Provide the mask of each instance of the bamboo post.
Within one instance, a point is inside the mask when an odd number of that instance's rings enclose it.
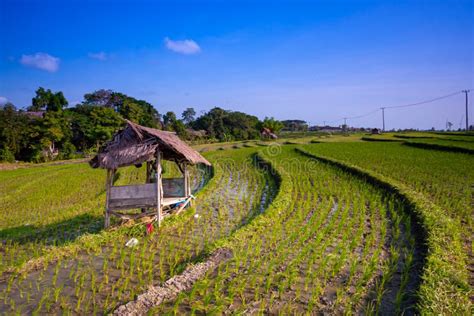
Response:
[[[162,189],[161,160],[161,152],[157,148],[156,155],[156,188],[157,192],[156,196],[157,202],[157,212],[158,226],[162,225],[161,224],[162,216],[162,206],[161,208],[162,202]]]
[[[105,218],[104,225],[107,229],[110,225],[110,217],[109,208],[110,190],[113,183],[113,179],[115,172],[115,170],[107,169],[106,186],[106,197],[105,214]]]
[[[189,198],[191,194],[190,181],[189,176],[189,172],[187,162],[186,164],[185,162],[183,172],[184,170],[184,190],[186,198]],[[191,202],[189,202],[189,205],[191,205]]]
[[[151,168],[150,168],[151,166],[149,161],[147,161],[146,164],[146,183],[150,183],[150,178]]]
[[[148,160],[146,163],[146,182],[145,182],[146,184],[151,183],[151,164]],[[141,210],[142,213],[145,213],[147,209],[143,208]]]
[[[183,182],[184,196],[187,197],[188,197],[188,186],[187,169],[187,165],[185,162],[183,165]]]

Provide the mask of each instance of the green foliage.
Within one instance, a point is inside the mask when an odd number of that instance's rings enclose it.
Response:
[[[159,114],[150,103],[108,90],[99,90],[84,96],[85,101],[76,107],[68,109],[63,109],[68,103],[61,92],[53,92],[40,87],[32,101],[32,106],[28,109],[36,113],[28,113],[17,111],[12,104],[6,104],[0,108],[0,148],[7,148],[19,160],[39,162],[55,159],[67,159],[78,156],[75,151],[90,152],[92,147],[96,151],[105,141],[110,140],[115,132],[124,125],[124,118],[149,127],[159,127]],[[178,124],[175,128],[183,135],[186,128]]]
[[[187,108],[182,114],[182,119],[185,124],[188,125],[194,121],[196,113],[194,109],[195,108]]]
[[[15,158],[12,152],[7,148],[3,148],[1,149],[0,150],[0,162],[10,162],[10,163],[15,161]]]
[[[31,125],[27,117],[16,111],[15,107],[10,103],[0,107],[0,148],[8,149],[15,157],[20,158],[22,157],[21,153],[29,144],[29,129]]]
[[[177,121],[177,118],[175,113],[171,111],[168,111],[163,117],[164,128],[171,131],[172,129],[173,124]]]
[[[258,128],[259,122],[258,118],[241,112],[224,110],[217,107],[211,110],[197,119],[192,123],[192,127],[197,130],[206,130],[211,138],[216,138],[221,141],[243,140],[259,138],[260,132]]]
[[[188,134],[186,130],[186,128],[184,124],[181,120],[175,120],[171,126],[172,130],[175,131],[178,136],[184,139],[188,138]]]
[[[287,131],[297,132],[297,131],[301,132],[302,131],[307,131],[308,127],[308,125],[306,121],[302,120],[285,120],[282,122],[284,126],[284,130]]]
[[[124,125],[123,118],[112,108],[87,105],[80,105],[66,113],[71,117],[72,133],[72,142],[80,151],[86,151],[92,147],[96,149],[106,141],[111,139],[112,135],[120,128]]]
[[[67,107],[68,102],[61,91],[53,93],[50,89],[46,90],[40,86],[36,92],[36,96],[32,100],[32,105],[27,109],[30,111],[39,111],[43,110],[50,111],[61,111],[66,105]]]
[[[261,128],[266,128],[270,130],[272,132],[276,134],[276,133],[280,132],[280,131],[285,125],[281,122],[277,120],[276,120],[272,117],[269,118],[267,117],[266,116],[261,125],[263,127]]]
[[[119,93],[115,93],[114,95],[121,100],[121,101],[118,107],[118,113],[122,115],[122,117],[129,120],[144,126],[152,127],[154,128],[159,127],[159,121],[160,117],[158,112],[152,105],[145,101],[136,99]]]
[[[139,100],[121,93],[110,90],[101,89],[84,95],[84,101],[82,105],[109,108],[117,112],[124,118],[144,126],[153,127],[159,127],[160,116],[157,110],[149,103],[143,100]]]
[[[143,111],[141,107],[136,103],[129,99],[125,99],[121,107],[120,106],[120,111],[119,113],[125,118],[131,121],[139,123],[143,115]]]
[[[171,111],[168,111],[163,117],[165,130],[177,132],[175,133],[182,138],[186,139],[188,136],[188,134],[186,130],[186,126],[184,125],[183,121],[177,119],[175,113]]]
[[[282,129],[283,124],[273,118],[267,118],[261,123],[257,117],[236,111],[229,111],[217,107],[195,119],[196,111],[190,107],[183,111],[181,120],[177,118],[175,112],[169,111],[163,117],[163,126],[160,114],[150,103],[110,90],[101,89],[84,95],[84,101],[74,107],[66,109],[68,103],[62,92],[53,92],[40,87],[37,91],[28,112],[17,111],[13,105],[7,104],[0,109],[0,148],[8,148],[18,160],[40,162],[56,159],[65,159],[82,154],[89,154],[98,150],[101,145],[112,137],[114,133],[124,125],[126,119],[144,126],[159,128],[174,132],[183,139],[204,142],[213,142],[217,141],[226,142],[259,139],[262,126],[276,133]],[[190,127],[196,131],[189,131]]]
[[[85,130],[85,135],[90,141],[95,140],[97,148],[106,141],[111,139],[113,135],[123,124],[123,119],[114,110],[110,108],[100,107],[96,107],[91,110],[90,115],[90,119],[91,127]]]
[[[61,160],[68,159],[72,159],[77,157],[76,153],[77,149],[76,148],[73,144],[69,142],[65,142],[62,146],[62,148],[59,154],[59,159]]]
[[[91,93],[86,93],[84,96],[84,100],[83,104],[86,105],[101,106],[110,108],[117,109],[121,103],[121,100],[115,96],[113,91],[111,90],[100,89]]]

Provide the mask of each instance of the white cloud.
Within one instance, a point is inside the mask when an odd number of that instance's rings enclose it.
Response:
[[[6,97],[0,96],[0,105],[5,105],[8,101],[8,99]]]
[[[168,38],[165,38],[165,44],[168,49],[175,52],[183,54],[194,54],[198,53],[202,50],[201,49],[197,43],[193,40],[179,40],[175,41]]]
[[[102,52],[94,53],[89,53],[88,56],[90,58],[102,61],[104,61],[108,59],[108,55],[104,52],[100,51]]]
[[[50,72],[56,72],[59,68],[60,59],[56,57],[50,55],[46,53],[39,52],[33,55],[22,55],[20,62],[24,65],[30,67],[36,68]]]

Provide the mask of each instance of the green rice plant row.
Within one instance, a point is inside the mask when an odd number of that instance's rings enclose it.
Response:
[[[411,210],[419,217],[426,232],[426,240],[428,252],[423,270],[423,281],[418,292],[419,310],[420,314],[445,314],[468,315],[472,312],[472,304],[470,300],[472,293],[468,280],[469,276],[467,269],[467,256],[463,249],[463,240],[458,222],[452,219],[443,209],[431,202],[423,195],[400,182],[376,172],[365,169],[349,163],[320,154],[313,148],[312,152],[301,151],[317,159],[340,167],[367,178],[373,182],[392,191],[396,194],[406,199],[410,205]]]

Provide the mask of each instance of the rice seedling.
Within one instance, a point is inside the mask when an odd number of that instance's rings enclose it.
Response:
[[[390,196],[359,179],[327,165],[315,162],[295,152],[292,147],[284,146],[280,154],[268,156],[262,148],[262,157],[269,160],[281,177],[280,192],[268,210],[231,236],[225,244],[233,249],[234,258],[226,263],[215,273],[196,283],[190,293],[180,298],[179,307],[176,302],[165,304],[153,311],[166,313],[171,308],[182,313],[192,307],[195,312],[206,312],[210,306],[207,298],[227,295],[227,300],[220,300],[227,311],[236,313],[253,310],[257,313],[269,313],[278,312],[301,313],[313,310],[332,312],[344,310],[361,311],[371,302],[370,297],[375,291],[375,282],[379,275],[389,270],[381,251],[385,246],[385,239],[393,240],[394,247],[403,248],[402,244],[385,229],[390,223],[386,215],[394,197]],[[352,287],[357,294],[355,303],[348,299],[346,293]],[[200,300],[206,300],[206,310],[200,308]],[[398,216],[402,216],[403,210],[392,210]]]
[[[274,191],[271,176],[257,167],[252,158],[254,149],[248,148],[229,152],[209,154],[215,165],[215,177],[205,190],[211,190],[212,194],[200,194],[197,206],[179,217],[167,219],[157,233],[146,237],[143,231],[125,227],[80,238],[69,245],[58,244],[59,254],[54,259],[42,261],[42,270],[47,272],[43,279],[34,278],[32,274],[22,281],[15,272],[11,277],[11,284],[14,284],[15,292],[25,288],[30,281],[36,286],[37,292],[31,293],[29,308],[44,312],[46,304],[48,309],[59,308],[60,304],[67,303],[64,312],[87,313],[93,310],[105,311],[114,308],[117,304],[131,300],[138,294],[147,289],[149,285],[164,281],[174,274],[181,272],[187,262],[193,261],[201,255],[213,241],[229,234],[243,224],[261,209],[262,195],[267,196],[262,202],[268,204]],[[66,285],[65,289],[72,290],[72,295],[66,297],[66,302],[59,302],[54,298],[50,300],[39,294],[49,287],[53,288],[60,283]],[[118,183],[141,182],[134,169],[129,168],[117,178]],[[138,247],[126,248],[124,244],[130,236],[137,236],[141,239]],[[0,290],[6,297],[17,298],[16,294],[0,284]],[[170,168],[166,168],[167,175],[175,172]],[[200,214],[196,219],[194,213]],[[232,159],[226,158],[232,155]]]
[[[455,270],[466,262],[472,224],[469,183],[474,179],[470,165],[473,158],[469,155],[418,149],[395,143],[323,143],[325,139],[318,143],[307,145],[289,145],[232,143],[210,146],[206,156],[214,164],[213,177],[208,183],[205,177],[193,179],[193,188],[201,188],[196,206],[175,217],[169,217],[153,235],[146,235],[142,224],[103,231],[103,173],[81,164],[19,169],[0,173],[0,201],[2,205],[0,233],[0,310],[34,314],[55,313],[106,313],[133,299],[152,285],[159,285],[185,269],[188,264],[203,260],[215,249],[224,246],[232,249],[233,257],[195,283],[189,292],[181,292],[174,301],[166,302],[150,312],[181,314],[186,313],[304,313],[368,314],[403,313],[415,310],[440,313],[450,308],[461,313],[471,305],[465,300],[469,287],[465,270]],[[124,169],[115,180],[117,184],[142,183],[144,172],[133,167]],[[427,243],[441,259],[441,266],[429,255],[424,263],[418,232],[420,225],[427,230]],[[434,287],[440,279],[460,281],[452,289]],[[171,165],[165,165],[165,174],[171,177],[180,172]],[[123,245],[133,236],[140,242],[130,249]],[[297,151],[296,146],[316,156],[330,158],[319,160]],[[310,139],[292,139],[291,143],[307,143]],[[355,172],[347,165],[355,165],[365,170]],[[453,265],[449,269],[444,266],[447,256]],[[427,277],[420,286],[421,268]],[[432,211],[440,218],[435,218],[423,209]],[[29,197],[22,202],[20,195]],[[391,189],[394,184],[401,190]]]
[[[338,144],[319,144],[303,146],[304,150],[313,154],[324,161],[350,169],[359,174],[363,174],[379,184],[398,194],[409,202],[412,214],[416,216],[426,236],[429,253],[422,271],[424,280],[416,294],[420,302],[419,309],[425,313],[447,313],[468,314],[472,307],[470,296],[472,284],[468,263],[472,261],[472,234],[473,230],[472,213],[472,184],[474,180],[474,172],[472,167],[474,159],[472,155],[414,148],[392,143],[363,143],[357,144],[342,143]],[[412,239],[408,238],[408,250],[399,254],[411,266],[411,254],[419,252]],[[402,301],[411,299],[402,293],[398,293],[396,299],[397,305]],[[401,285],[406,286],[405,282],[410,278],[406,272],[402,272]],[[405,220],[404,225],[410,229],[412,222]],[[399,234],[395,229],[394,234]]]

